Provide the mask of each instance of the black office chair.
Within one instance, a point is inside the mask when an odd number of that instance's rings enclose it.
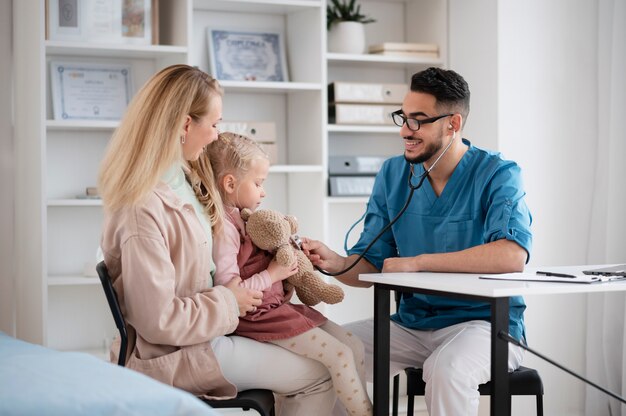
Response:
[[[256,410],[261,416],[275,416],[274,401],[274,397],[272,391],[263,389],[249,389],[251,390],[240,391],[234,399],[216,400],[199,398],[213,408],[241,408],[246,411],[252,409]],[[116,293],[112,285],[105,263],[103,261],[97,264],[96,269],[104,290],[105,295],[121,338],[121,342],[118,363],[121,366],[125,366],[128,341],[128,337],[125,322],[121,311]]]
[[[529,368],[520,366],[518,369],[509,374],[509,392],[511,396],[536,396],[536,412],[537,416],[543,416],[543,386],[541,378],[536,370]],[[407,411],[406,416],[413,416],[414,412],[414,396],[425,396],[425,383],[423,380],[423,370],[416,368],[406,368],[405,372],[407,379]],[[393,391],[392,412],[393,416],[398,416],[399,382],[399,375],[395,375],[393,382]],[[480,395],[491,395],[491,382],[488,382],[479,386],[478,390]],[[401,295],[397,290],[395,293],[396,306],[398,309]]]

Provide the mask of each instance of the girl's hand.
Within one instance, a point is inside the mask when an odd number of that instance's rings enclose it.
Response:
[[[235,296],[239,309],[239,316],[245,316],[249,312],[255,312],[257,308],[262,302],[263,293],[260,291],[246,288],[241,285],[242,279],[237,276],[225,285],[225,287],[231,290]]]
[[[268,272],[273,283],[283,280],[297,273],[298,269],[297,258],[291,265],[285,266],[280,265],[274,260],[271,261],[267,269]]]

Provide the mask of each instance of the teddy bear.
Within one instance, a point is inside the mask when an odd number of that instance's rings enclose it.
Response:
[[[274,210],[264,209],[253,211],[244,208],[241,212],[241,216],[245,223],[246,231],[252,241],[258,248],[273,253],[277,262],[282,265],[292,264],[297,258],[298,272],[285,280],[294,287],[299,300],[306,305],[313,306],[321,302],[329,304],[334,304],[342,301],[344,297],[344,292],[339,286],[325,282],[315,271],[312,264],[300,248],[300,241],[296,233],[298,227],[296,218],[290,215],[286,215]]]

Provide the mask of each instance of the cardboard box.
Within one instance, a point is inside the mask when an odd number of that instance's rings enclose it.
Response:
[[[219,130],[223,132],[231,132],[246,136],[257,141],[269,143],[276,141],[276,126],[274,122],[243,121],[223,121],[219,123]]]
[[[408,85],[404,84],[389,84],[367,83],[335,82],[328,85],[328,97],[329,103],[372,103],[401,104],[408,90]]]
[[[258,142],[258,143],[268,155],[269,157],[270,164],[273,165],[278,164],[278,151],[277,146],[275,142]]]
[[[218,124],[221,132],[230,132],[243,135],[258,142],[266,153],[268,154],[270,162],[273,165],[278,163],[278,151],[276,143],[276,126],[274,122],[240,121],[223,121]]]

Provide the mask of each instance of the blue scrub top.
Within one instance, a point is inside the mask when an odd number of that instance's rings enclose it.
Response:
[[[498,153],[486,151],[473,146],[467,139],[462,141],[469,147],[438,198],[427,179],[415,193],[407,210],[391,228],[373,245],[365,256],[377,269],[382,269],[384,259],[391,257],[408,257],[426,253],[454,252],[501,239],[514,241],[530,253],[532,242],[531,225],[532,217],[523,199],[525,195],[519,166],[515,162],[503,160]],[[395,217],[405,204],[410,192],[407,182],[410,167],[402,155],[386,160],[376,178],[365,216],[364,229],[358,242],[347,254],[360,254],[379,232]],[[406,327],[416,329],[437,329],[472,320],[490,320],[490,304],[483,302],[455,299],[430,295],[404,293],[398,311],[391,319]],[[510,312],[509,331],[514,338],[521,339],[524,335],[523,313],[526,307],[522,297],[511,297],[510,302]],[[416,165],[413,184],[417,184],[419,177],[424,171],[423,165]]]

